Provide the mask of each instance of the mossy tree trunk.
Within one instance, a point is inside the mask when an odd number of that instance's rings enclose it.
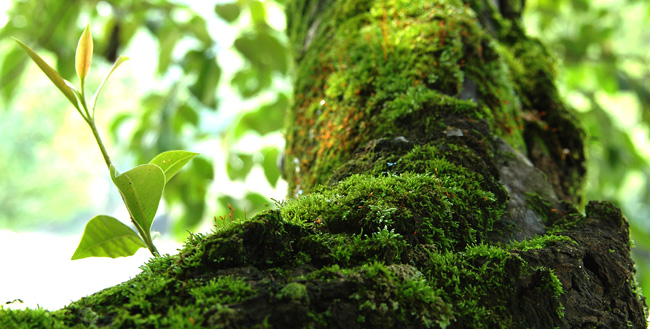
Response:
[[[585,217],[578,212],[584,173],[583,133],[556,92],[554,62],[541,42],[525,35],[520,19],[524,1],[441,1],[360,0],[354,1],[293,1],[288,10],[288,28],[296,64],[295,104],[288,120],[286,170],[292,196],[299,197],[294,211],[283,210],[296,220],[313,221],[313,231],[358,246],[333,262],[348,267],[378,261],[393,267],[392,274],[397,277],[406,267],[418,273],[407,280],[423,279],[434,291],[436,311],[422,313],[410,304],[402,305],[414,318],[411,326],[448,323],[453,327],[616,327],[630,325],[645,328],[644,302],[637,293],[629,250],[628,224],[617,209],[606,203],[588,203]],[[373,307],[383,303],[371,300]]]
[[[4,312],[0,324],[30,316],[50,325],[133,327],[417,328],[619,328],[626,327],[645,328],[645,302],[636,289],[627,220],[609,203],[589,202],[584,215],[577,211],[584,172],[583,133],[555,90],[553,61],[541,42],[526,36],[520,24],[522,1],[340,0],[292,0],[288,6],[288,29],[296,65],[294,104],[288,117],[285,173],[293,198],[247,221],[207,235],[193,234],[179,254],[153,259],[136,278],[74,303],[50,315]]]

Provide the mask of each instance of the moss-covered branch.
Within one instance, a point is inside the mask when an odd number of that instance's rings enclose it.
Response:
[[[529,328],[625,327],[645,328],[645,303],[636,288],[627,221],[611,203],[588,203],[585,216],[578,211],[583,174],[582,132],[556,93],[552,60],[541,43],[526,36],[517,20],[522,9],[520,1],[341,0],[337,1],[295,0],[288,3],[288,29],[296,63],[294,104],[288,116],[285,170],[292,198],[246,222],[213,233],[192,235],[179,254],[152,260],[136,278],[78,301],[57,312],[0,312],[0,325],[29,319],[62,326],[130,328],[134,327],[313,328]]]

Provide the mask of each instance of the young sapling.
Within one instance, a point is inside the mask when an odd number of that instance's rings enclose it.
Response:
[[[139,248],[147,247],[154,256],[158,257],[159,253],[153,243],[150,230],[166,184],[172,177],[198,153],[179,150],[163,152],[147,163],[136,167],[124,173],[119,173],[113,164],[102,141],[95,122],[95,108],[98,95],[109,77],[118,66],[129,58],[120,56],[98,87],[89,104],[86,100],[85,81],[90,68],[93,52],[93,42],[89,24],[80,37],[76,51],[75,62],[76,71],[80,81],[79,89],[64,79],[35,52],[21,41],[16,40],[38,66],[70,102],[88,125],[99,147],[109,172],[110,177],[120,193],[137,233],[114,217],[103,215],[94,216],[87,224],[80,242],[72,257],[73,260],[89,257],[109,257],[113,258],[133,255]]]

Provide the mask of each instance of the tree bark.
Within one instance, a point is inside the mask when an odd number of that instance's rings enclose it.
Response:
[[[523,1],[327,0],[294,0],[287,5],[288,31],[296,64],[294,104],[288,117],[287,146],[284,165],[293,198],[249,220],[208,235],[193,234],[179,254],[152,260],[137,278],[74,303],[52,315],[67,325],[230,327],[327,328],[646,328],[645,301],[636,288],[627,221],[617,208],[606,202],[588,202],[584,214],[578,211],[584,171],[583,133],[554,88],[554,63],[543,44],[525,34],[520,21]]]
[[[327,194],[330,207],[300,214],[312,221],[316,217],[315,229],[326,234],[362,235],[370,241],[374,235],[389,231],[406,243],[403,250],[395,246],[375,260],[415,267],[444,301],[452,305],[448,318],[451,328],[502,325],[509,327],[616,327],[630,324],[645,328],[645,305],[634,284],[634,267],[629,255],[629,235],[627,222],[617,209],[606,203],[588,203],[585,217],[577,212],[585,169],[582,131],[555,90],[553,60],[541,42],[525,35],[520,19],[524,1],[476,1],[295,1],[290,6],[288,27],[297,64],[295,105],[288,121],[286,172],[292,194],[310,201]],[[430,257],[449,257],[460,272],[435,273],[442,269],[440,264],[432,264]],[[501,263],[504,277],[476,268],[498,267]],[[458,284],[440,285],[445,279],[462,278]],[[417,251],[424,249],[432,253],[421,258]],[[496,250],[507,253],[506,257],[495,257]],[[458,291],[483,291],[476,294],[463,294]],[[372,259],[366,252],[362,258]]]

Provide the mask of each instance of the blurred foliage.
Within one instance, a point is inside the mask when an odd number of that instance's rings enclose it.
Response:
[[[650,36],[650,2],[639,0],[615,1],[568,0],[527,0],[524,18],[528,32],[541,38],[558,56],[560,87],[569,103],[574,107],[588,135],[588,174],[585,200],[611,200],[621,208],[629,220],[636,247],[632,252],[639,270],[638,279],[641,286],[650,292],[650,223],[647,219],[650,212],[650,141],[648,132],[650,124],[650,51],[647,46]]]
[[[223,160],[230,180],[246,180],[254,167],[260,167],[271,186],[276,186],[280,174],[277,166],[278,148],[261,145],[256,149],[239,150],[236,145],[238,140],[251,133],[263,136],[279,132],[283,125],[283,114],[288,105],[287,88],[278,87],[277,80],[285,79],[289,65],[283,32],[275,29],[268,22],[268,7],[280,8],[277,2],[245,0],[216,4],[210,12],[196,10],[188,3],[157,0],[109,0],[105,1],[25,0],[14,1],[7,14],[8,22],[0,31],[0,51],[5,50],[0,59],[0,93],[5,103],[10,103],[17,88],[21,88],[21,78],[27,66],[27,56],[12,44],[11,37],[18,38],[40,52],[50,52],[56,60],[56,68],[68,81],[74,78],[73,56],[77,37],[86,23],[92,22],[95,39],[95,59],[113,62],[118,55],[137,56],[123,53],[138,33],[148,33],[158,45],[156,74],[167,83],[165,88],[152,89],[140,100],[138,108],[123,111],[114,117],[108,128],[113,141],[127,149],[136,163],[146,163],[158,153],[176,149],[191,149],[202,142],[220,140],[228,155]],[[216,162],[208,157],[199,157],[180,175],[167,186],[164,195],[166,202],[181,218],[174,222],[173,231],[180,235],[197,227],[202,219],[212,218],[214,214],[206,214],[206,204],[211,204],[210,186],[214,183]],[[260,98],[250,110],[241,109],[235,117],[217,116],[224,121],[206,125],[207,117],[222,110],[219,97],[220,90],[227,88],[219,56],[232,49],[240,56],[242,64],[230,75],[229,85],[243,99]],[[271,202],[259,194],[248,191],[239,196],[223,191],[217,198],[218,212],[227,213],[231,204],[236,217],[250,216]],[[225,26],[236,34],[231,44],[221,45],[222,32],[207,26]],[[15,180],[2,183],[3,188],[17,184]],[[11,206],[3,207],[3,214],[11,213]],[[26,197],[27,191],[16,198]]]

